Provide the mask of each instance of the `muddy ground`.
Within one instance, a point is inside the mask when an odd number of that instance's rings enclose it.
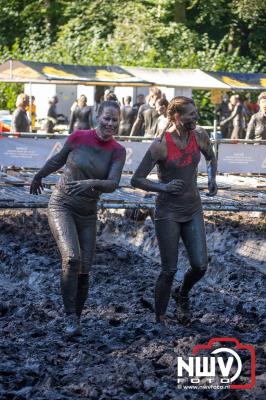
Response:
[[[183,326],[176,322],[174,302],[170,302],[168,313],[168,326],[166,331],[162,331],[153,323],[153,287],[159,268],[159,258],[151,218],[144,223],[138,222],[107,212],[101,214],[98,229],[97,255],[92,269],[90,294],[83,318],[84,336],[69,340],[62,335],[63,311],[59,287],[60,259],[48,226],[45,211],[35,213],[18,211],[1,211],[0,230],[0,290],[1,294],[0,321],[1,338],[0,349],[0,399],[32,399],[36,400],[87,399],[126,399],[130,400],[153,399],[207,400],[265,399],[266,394],[265,369],[265,265],[265,217],[261,214],[206,213],[206,226],[210,259],[209,269],[205,277],[191,292],[193,319],[191,326]],[[195,344],[206,343],[213,337],[235,337],[241,342],[254,345],[256,349],[256,387],[250,390],[198,390],[178,389],[176,381],[176,365],[177,355],[188,355]],[[181,245],[177,280],[182,279],[182,274],[188,266],[184,250]]]

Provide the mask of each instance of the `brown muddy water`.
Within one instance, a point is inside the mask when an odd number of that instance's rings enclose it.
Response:
[[[178,323],[175,317],[175,303],[170,301],[167,317],[167,330],[161,330],[154,324],[153,307],[153,293],[154,283],[159,271],[159,256],[152,222],[149,218],[143,223],[126,218],[122,213],[103,212],[99,214],[97,249],[95,260],[91,273],[91,287],[82,322],[84,330],[83,336],[70,339],[62,336],[63,312],[59,286],[60,258],[48,226],[45,211],[35,212],[19,210],[1,211],[0,230],[0,329],[1,333],[0,354],[0,399],[31,400],[91,399],[134,400],[150,399],[211,400],[266,399],[265,364],[265,260],[266,251],[265,236],[265,215],[248,213],[206,213],[205,218],[210,261],[206,276],[191,290],[191,302],[193,317],[191,325],[185,326]],[[256,352],[256,386],[250,390],[181,389],[177,387],[176,371],[177,356],[188,355],[195,344],[206,343],[214,337],[237,338],[241,343],[254,345]],[[188,265],[184,249],[181,245],[177,277],[177,284]]]

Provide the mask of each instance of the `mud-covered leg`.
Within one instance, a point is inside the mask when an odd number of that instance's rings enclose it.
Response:
[[[206,271],[208,262],[207,253],[206,237],[203,214],[199,212],[191,221],[181,224],[181,236],[187,251],[188,256],[190,263],[190,267],[186,272],[182,283],[180,287],[176,292],[176,300],[178,305],[180,318],[185,322],[190,322],[191,318],[191,314],[189,306],[189,292],[194,285],[203,277]]]
[[[94,257],[95,252],[96,232],[96,214],[91,216],[83,217],[76,218],[77,223],[77,227],[81,252],[81,263],[79,272],[78,277],[78,283],[76,303],[76,313],[79,319],[80,318],[86,301],[88,296],[89,284],[89,278],[90,268],[92,264]]]
[[[155,221],[156,236],[158,241],[162,265],[162,269],[157,280],[155,288],[155,305],[156,321],[160,322],[163,321],[167,308],[171,292],[172,285],[175,274],[177,270],[178,252],[178,246],[180,235],[180,224],[169,220],[164,220],[160,221]]]
[[[58,210],[49,208],[49,224],[54,237],[60,252],[62,261],[61,282],[61,290],[66,316],[66,324],[65,333],[69,335],[75,335],[80,334],[78,319],[76,315],[76,304],[78,281],[78,271],[80,270],[81,266],[80,248],[78,238],[75,222],[71,214],[68,210]]]

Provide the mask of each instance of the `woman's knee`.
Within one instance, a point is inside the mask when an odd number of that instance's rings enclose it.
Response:
[[[200,278],[204,276],[207,270],[208,264],[207,260],[205,261],[198,262],[191,265],[191,270]]]
[[[81,267],[81,259],[78,255],[72,254],[67,254],[62,256],[62,270],[65,271],[79,271]]]
[[[160,277],[166,280],[167,281],[171,281],[173,280],[175,275],[177,271],[177,266],[171,265],[173,266],[163,265],[162,266],[160,274]]]

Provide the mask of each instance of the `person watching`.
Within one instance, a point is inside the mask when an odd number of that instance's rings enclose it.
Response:
[[[29,132],[30,130],[30,120],[28,119],[27,112],[26,110],[29,105],[29,96],[23,93],[19,95],[18,96],[16,102],[16,109],[13,114],[12,118],[11,129],[14,132]]]
[[[260,108],[258,112],[252,116],[249,122],[247,129],[246,139],[266,140],[266,92],[263,92],[259,95],[258,100],[259,106]]]

